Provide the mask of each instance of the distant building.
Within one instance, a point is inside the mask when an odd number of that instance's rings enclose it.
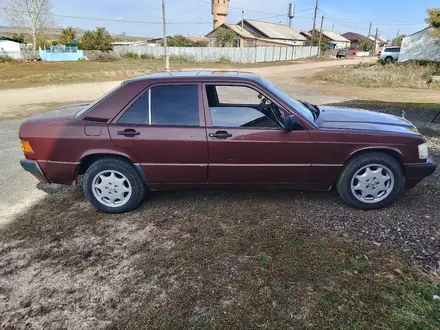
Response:
[[[229,1],[231,0],[211,0],[212,2],[213,27],[213,31],[219,27],[224,24],[226,24],[226,18],[228,14],[229,6]]]
[[[0,36],[0,56],[7,56],[14,59],[23,59],[24,57],[21,48],[21,43],[14,39],[9,38]]]
[[[429,27],[414,33],[404,38],[402,42],[401,49],[399,57],[399,62],[412,61],[440,61],[440,40],[432,37],[430,34],[434,29]]]
[[[217,46],[216,34],[221,29],[225,29],[232,30],[237,36],[230,47],[249,47],[272,46],[289,46],[304,45],[306,38],[288,26],[280,24],[253,20],[244,20],[242,25],[241,21],[236,24],[228,24],[224,23],[206,35],[209,40],[209,46],[213,47]]]
[[[349,40],[342,36],[334,32],[326,30],[322,30],[322,39],[326,42],[328,42],[331,49],[346,49],[350,47],[350,40]],[[312,36],[312,30],[311,30],[307,32],[303,30],[300,34],[308,40],[311,40]],[[320,30],[315,30],[316,35],[319,36],[320,32]]]
[[[386,46],[390,45],[390,42],[382,37],[381,36],[377,36],[376,45],[376,50],[380,49]],[[369,38],[371,40],[374,42],[375,38],[375,35],[370,35]]]
[[[350,41],[350,48],[354,49],[358,49],[363,41],[369,39],[365,36],[354,32],[347,32],[341,35],[342,36]]]

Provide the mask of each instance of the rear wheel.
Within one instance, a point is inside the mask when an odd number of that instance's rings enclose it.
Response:
[[[394,62],[394,61],[393,57],[389,56],[384,59],[385,63],[389,63],[387,64]]]
[[[347,164],[337,182],[337,190],[343,200],[351,206],[363,209],[374,209],[382,207],[394,201],[401,191],[404,183],[404,178],[402,169],[399,163],[392,157],[383,153],[372,152],[360,155],[354,158]]]
[[[121,213],[128,212],[136,208],[144,198],[146,189],[145,185],[139,175],[131,164],[123,160],[115,158],[104,158],[95,162],[89,167],[84,176],[83,185],[84,192],[86,197],[93,206],[99,210],[109,213]]]

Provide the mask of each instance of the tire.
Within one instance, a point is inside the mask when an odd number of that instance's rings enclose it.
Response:
[[[401,164],[392,157],[386,154],[379,152],[369,152],[353,157],[347,164],[337,181],[336,187],[339,194],[344,201],[350,206],[366,210],[381,208],[393,202],[403,189],[405,180]],[[373,197],[376,193],[376,198]],[[358,191],[357,187],[360,187]]]
[[[394,62],[394,61],[393,57],[389,56],[385,58],[384,61],[385,63],[390,64]]]
[[[83,184],[84,193],[89,202],[97,209],[104,212],[113,214],[129,212],[135,209],[141,203],[145,196],[146,190],[146,186],[132,164],[126,161],[117,158],[108,157],[98,160],[89,167],[84,175]]]

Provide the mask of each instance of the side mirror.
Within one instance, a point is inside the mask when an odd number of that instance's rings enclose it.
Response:
[[[293,114],[289,114],[291,115],[287,115],[284,120],[284,130],[289,132],[302,126],[295,115]]]

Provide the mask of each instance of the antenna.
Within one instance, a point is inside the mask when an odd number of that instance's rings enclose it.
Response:
[[[290,2],[288,11],[289,23],[289,27],[291,27],[292,19],[294,18],[295,14],[295,3],[291,3]]]

